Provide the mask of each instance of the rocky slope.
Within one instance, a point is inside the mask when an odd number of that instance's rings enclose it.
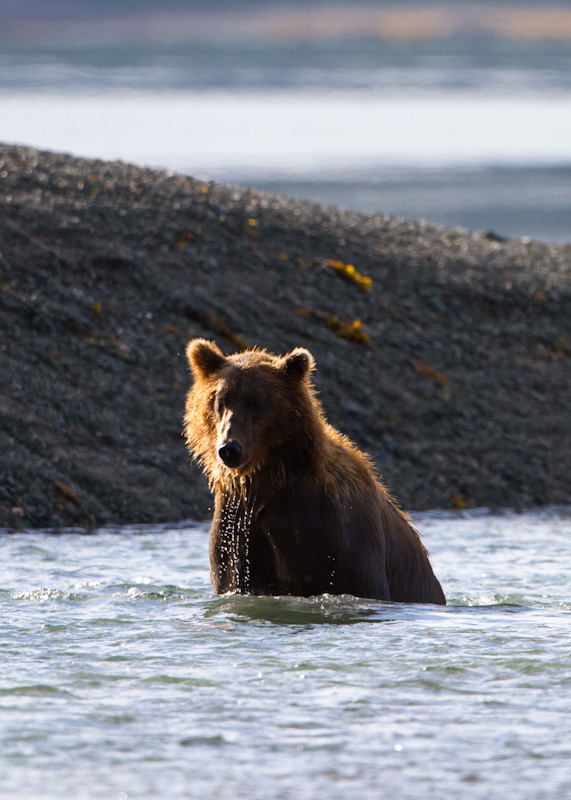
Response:
[[[183,353],[187,340],[198,335],[214,339],[228,352],[250,344],[282,353],[298,345],[309,347],[318,362],[316,381],[328,419],[371,454],[391,491],[407,509],[489,506],[517,508],[571,502],[571,246],[552,246],[432,227],[383,216],[366,216],[235,187],[203,183],[178,175],[7,146],[0,146],[0,527],[56,527],[158,522],[207,517],[210,503],[205,481],[189,460],[181,435],[181,417],[189,376]]]

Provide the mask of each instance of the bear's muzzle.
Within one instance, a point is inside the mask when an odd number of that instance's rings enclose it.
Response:
[[[231,440],[226,442],[218,448],[218,456],[224,465],[231,469],[235,469],[239,467],[243,460],[243,449],[241,444],[236,440]]]

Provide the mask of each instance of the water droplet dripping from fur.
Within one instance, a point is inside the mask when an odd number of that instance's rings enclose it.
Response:
[[[236,476],[233,480],[231,492],[226,496],[222,514],[222,537],[220,545],[221,563],[221,570],[226,576],[226,590],[241,593],[248,593],[250,589],[250,533],[256,499],[250,478]]]

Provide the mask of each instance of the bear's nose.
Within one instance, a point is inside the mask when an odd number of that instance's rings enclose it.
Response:
[[[235,468],[240,464],[242,453],[242,446],[237,440],[231,440],[219,447],[218,454],[223,463],[230,468]]]

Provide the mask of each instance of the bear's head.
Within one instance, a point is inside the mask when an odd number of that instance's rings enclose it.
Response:
[[[282,358],[257,349],[226,357],[214,343],[203,339],[189,341],[186,353],[195,380],[187,398],[185,420],[185,435],[190,449],[201,463],[212,481],[220,480],[223,474],[249,475],[262,466],[270,453],[294,446],[298,449],[304,436],[303,429],[305,423],[313,416],[314,401],[309,378],[314,365],[313,358],[307,349],[297,348]]]

